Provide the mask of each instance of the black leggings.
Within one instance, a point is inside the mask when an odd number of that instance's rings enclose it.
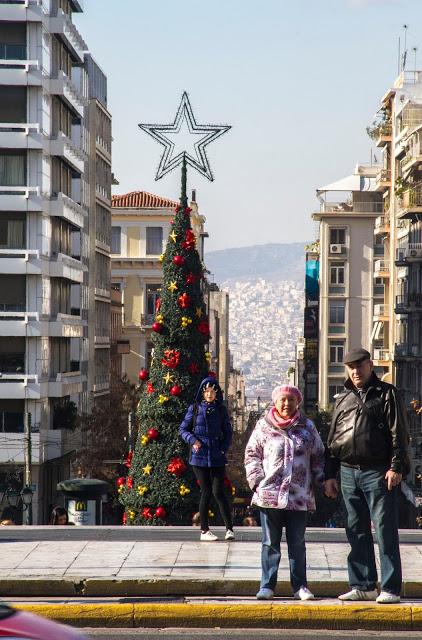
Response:
[[[217,467],[205,467],[193,466],[193,471],[200,485],[201,495],[199,507],[201,531],[207,531],[209,528],[208,511],[212,495],[215,497],[226,528],[231,530],[233,529],[231,512],[224,485],[225,471],[225,466]]]

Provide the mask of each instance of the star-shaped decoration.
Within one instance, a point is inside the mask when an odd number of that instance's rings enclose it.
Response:
[[[184,161],[212,182],[214,180],[206,153],[206,146],[228,131],[231,127],[227,125],[215,125],[205,124],[201,125],[196,122],[187,93],[184,92],[173,123],[167,124],[139,124],[140,128],[162,145],[164,149],[156,175],[157,181]],[[182,137],[189,140],[186,146],[178,144]],[[191,147],[189,152],[185,146]]]
[[[168,371],[164,377],[163,375],[163,379],[167,385],[169,383],[174,381],[174,376],[172,376]]]
[[[168,285],[168,290],[172,293],[178,289],[177,285],[175,281],[171,281],[169,287]]]
[[[143,468],[143,474],[146,475],[150,475],[152,470],[152,466],[148,464]]]
[[[201,318],[203,314],[203,312],[201,308],[200,307],[196,307],[196,309],[195,313],[196,317]]]
[[[169,234],[169,238],[170,238],[174,241],[172,242],[176,242],[177,236],[174,230],[173,230],[171,234]]]

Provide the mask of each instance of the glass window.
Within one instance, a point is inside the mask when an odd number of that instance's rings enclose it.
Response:
[[[0,152],[0,186],[25,186],[26,182],[26,152],[15,152],[11,150]]]
[[[339,381],[329,385],[329,403],[334,403],[335,401],[335,396],[343,391],[344,391],[344,386],[342,382]]]
[[[343,228],[344,229],[335,228],[331,228],[330,231],[330,244],[340,244],[344,245],[345,243],[345,234],[346,230]]]
[[[344,357],[344,352],[345,340],[338,340],[336,341],[330,341],[329,346],[329,362],[332,363],[342,364]]]
[[[146,227],[146,255],[159,255],[162,253],[163,241],[163,227]]]
[[[161,284],[147,284],[147,312],[148,316],[153,316],[156,312],[156,307],[157,301],[160,297],[161,291]]]
[[[118,254],[122,253],[121,252],[121,227],[119,226],[113,226],[111,230],[111,253]]]
[[[330,271],[330,284],[344,284],[345,280],[345,267],[344,262],[332,262],[329,267]]]
[[[329,301],[329,324],[345,324],[345,301]]]

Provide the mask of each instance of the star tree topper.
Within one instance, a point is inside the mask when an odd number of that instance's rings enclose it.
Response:
[[[213,177],[206,152],[206,146],[228,131],[232,127],[228,125],[214,125],[206,124],[200,125],[196,122],[187,93],[184,92],[173,124],[139,124],[140,128],[152,137],[164,147],[163,152],[156,175],[156,181],[184,162],[194,168],[205,177],[212,181]],[[187,127],[192,139],[196,139],[193,146],[195,157],[185,149],[175,154],[176,143],[171,140]]]

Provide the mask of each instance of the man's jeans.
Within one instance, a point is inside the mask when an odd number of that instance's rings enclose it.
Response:
[[[261,563],[262,567],[261,588],[267,588],[275,590],[280,559],[280,544],[283,527],[285,527],[288,550],[291,584],[294,592],[307,585],[306,576],[306,551],[305,547],[306,511],[298,511],[270,508],[261,508],[260,512],[262,531],[262,540]]]
[[[385,478],[386,469],[379,467],[362,470],[352,468],[341,465],[341,488],[347,512],[347,521],[346,532],[351,548],[348,558],[348,569],[350,586],[363,590],[372,590],[376,588],[377,574],[375,560],[373,539],[371,531],[371,519],[374,525],[378,541],[381,572],[381,590],[399,595],[401,590],[402,576],[398,531],[398,516],[397,493],[400,487],[395,487],[389,492]]]

